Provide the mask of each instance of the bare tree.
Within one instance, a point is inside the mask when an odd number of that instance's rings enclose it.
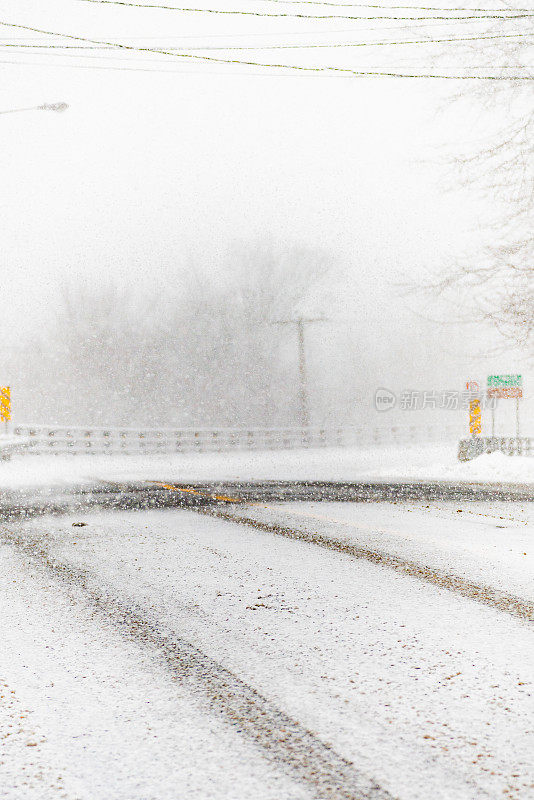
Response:
[[[534,108],[532,96],[532,82],[514,79],[534,74],[534,67],[529,67],[531,51],[528,27],[529,21],[518,19],[504,37],[501,22],[492,22],[480,32],[480,36],[491,37],[467,44],[460,50],[454,49],[456,61],[470,66],[471,74],[494,76],[497,80],[473,80],[453,97],[455,113],[466,111],[477,113],[474,142],[455,141],[455,165],[461,186],[467,189],[473,199],[483,197],[489,212],[486,220],[487,246],[467,254],[429,283],[431,291],[461,307],[458,319],[489,324],[499,332],[508,342],[532,349],[534,316],[534,245],[532,237],[532,217],[534,210]],[[449,47],[437,56],[437,63],[450,63],[451,51]]]
[[[279,316],[297,312],[315,286],[331,266],[327,256],[304,248],[278,252],[272,247],[236,247],[219,269],[208,272],[197,262],[177,271],[174,295],[155,292],[140,297],[125,287],[73,285],[64,293],[53,328],[25,352],[27,394],[33,384],[41,389],[32,402],[38,418],[53,422],[127,425],[180,426],[261,426],[298,424],[297,391],[294,364],[287,357],[287,333],[273,323]]]

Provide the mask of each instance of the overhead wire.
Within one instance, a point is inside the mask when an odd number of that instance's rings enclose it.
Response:
[[[212,34],[186,34],[179,36],[128,36],[128,40],[167,40],[176,38],[180,39],[217,38],[241,38],[274,36],[278,35],[285,36],[304,36],[315,35],[317,31],[293,30],[276,33],[250,31],[246,33]],[[459,22],[456,18],[445,20],[437,21],[432,16],[426,21],[413,22],[405,25],[386,25],[372,26],[328,29],[319,31],[320,34],[364,32],[373,31],[399,31],[440,27],[449,27],[449,23]],[[15,37],[19,39],[24,39],[31,41],[45,38],[46,37]],[[478,18],[462,20],[468,25],[476,24]],[[120,37],[110,37],[111,39]]]
[[[93,60],[99,61],[104,60],[120,61],[129,63],[142,61],[146,63],[161,63],[170,64],[169,57],[162,59],[150,58],[138,58],[127,53],[122,53],[110,45],[26,45],[0,43],[0,48],[22,48],[26,55],[31,51],[31,55],[41,56],[44,50],[47,55],[59,56],[61,58]],[[309,48],[320,47],[327,48],[359,46],[372,46],[376,44],[408,44],[411,42],[361,42],[359,43],[339,43],[316,45],[290,45],[286,47]],[[517,69],[529,69],[534,67],[530,65],[493,65],[489,65],[464,67],[469,70],[482,69],[490,70]],[[224,51],[228,49],[266,49],[263,45],[258,48],[244,46],[235,48],[224,46],[215,47],[205,46],[203,47],[188,47],[182,48],[189,51],[203,51],[208,50]],[[423,43],[438,42],[451,40],[422,40]],[[33,64],[36,62],[8,62],[4,61],[1,63],[16,63]],[[272,45],[266,47],[278,47]],[[534,33],[524,35],[534,35]]]
[[[326,0],[255,0],[258,2],[270,2],[279,3],[287,5],[316,5],[342,8],[347,7],[370,8],[385,10],[416,10],[452,12],[483,12],[494,13],[499,11],[512,13],[519,12],[531,12],[533,8],[519,8],[515,7],[497,8],[451,7],[422,6],[414,5],[366,4],[358,3],[330,2]]]
[[[207,74],[216,75],[234,75],[256,77],[260,76],[281,77],[285,77],[280,73],[276,74],[272,73],[259,73],[249,74],[241,72],[228,72],[203,70],[181,69],[170,69],[166,70],[158,68],[153,69],[137,67],[121,67],[94,65],[66,64],[54,64],[42,62],[16,61],[0,60],[0,64],[5,64],[17,66],[41,66],[55,68],[96,70],[127,71],[166,74],[194,74],[203,75]],[[301,77],[314,77],[311,75],[302,75]]]
[[[392,41],[362,42],[344,42],[299,44],[249,45],[192,46],[166,47],[169,51],[179,50],[196,51],[261,50],[284,49],[318,49],[385,46],[411,45],[462,42],[529,37],[534,36],[534,31],[528,33],[514,34],[501,34],[466,37],[457,37],[438,39],[399,40]],[[114,50],[114,45],[61,45],[4,43],[0,42],[0,48],[42,49],[47,50]]]
[[[109,45],[122,51],[139,52],[147,52],[168,55],[175,58],[188,59],[212,63],[287,70],[292,72],[305,73],[351,75],[357,77],[389,77],[409,79],[422,78],[448,80],[525,81],[534,79],[534,75],[458,75],[423,73],[410,72],[404,73],[382,70],[357,70],[345,67],[325,66],[309,66],[258,62],[241,59],[228,59],[219,57],[177,52],[143,47],[92,39],[71,34],[44,30],[30,26],[0,21],[0,26],[69,39],[94,44]]]
[[[128,64],[141,62],[146,63],[157,63],[172,64],[173,62],[166,59],[150,58],[146,58],[124,54],[108,55],[110,54],[99,55],[92,52],[88,55],[76,53],[68,53],[61,52],[52,54],[67,59],[82,59],[100,61],[116,61]],[[499,65],[499,66],[488,64],[490,65],[482,65],[470,66],[469,69],[521,69],[534,68],[534,65]],[[41,56],[43,53],[37,52],[29,55]],[[13,63],[36,63],[34,62],[28,62],[18,61]]]
[[[118,62],[120,64],[127,66],[141,62],[145,64],[161,64],[172,65],[173,62],[163,58],[146,58],[121,54],[112,55],[108,54],[101,55],[92,53],[88,55],[84,54],[70,53],[61,52],[50,54],[58,56],[62,59],[80,59],[99,62],[106,61]],[[519,70],[528,69],[534,69],[534,65],[495,65],[489,64],[466,67],[466,69],[473,70],[481,69],[488,70],[496,70],[515,69]],[[23,60],[11,61],[2,60],[0,63],[20,64],[31,65],[43,65],[46,63],[39,60],[39,62]],[[63,64],[60,62],[52,62],[46,66],[83,66],[90,69],[93,65]],[[40,56],[42,53],[37,52],[30,55]],[[154,71],[159,71],[168,72],[168,70],[159,70],[157,67]]]
[[[195,13],[221,15],[249,16],[263,18],[290,18],[322,20],[333,19],[364,20],[411,20],[415,21],[432,19],[437,20],[451,20],[458,21],[474,19],[480,20],[495,19],[521,19],[534,17],[534,12],[530,11],[523,13],[480,14],[468,16],[449,16],[445,17],[439,16],[393,16],[383,15],[363,16],[326,14],[322,15],[316,15],[286,12],[275,13],[271,12],[190,7],[171,6],[156,4],[130,2],[126,0],[76,0],[82,2],[94,4],[172,11],[177,11],[183,13]]]
[[[343,77],[347,79],[354,77],[354,75],[332,75],[325,72],[318,76],[308,72],[297,75],[288,75],[283,73],[263,72],[250,73],[206,70],[196,70],[188,68],[180,69],[170,69],[124,66],[108,66],[98,65],[53,63],[22,61],[12,61],[0,59],[0,64],[6,64],[14,66],[33,66],[70,69],[100,70],[115,71],[130,71],[160,74],[181,74],[214,75],[222,76],[229,75],[243,77],[309,77]],[[441,76],[435,75],[428,76],[416,74],[412,75],[400,75],[396,73],[382,73],[371,72],[357,74],[362,77],[366,75],[375,76],[379,74],[391,77],[434,78],[459,80],[458,76],[445,75]],[[479,77],[490,79],[485,76],[461,76],[466,79],[473,80]],[[510,80],[505,77],[499,78],[495,77],[491,80]],[[534,74],[524,79],[529,80],[534,79]],[[533,69],[532,65],[518,68]],[[470,67],[470,69],[478,69],[479,67]],[[498,67],[502,69],[507,67]]]

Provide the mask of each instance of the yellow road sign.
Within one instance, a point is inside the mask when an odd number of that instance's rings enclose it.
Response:
[[[479,399],[472,399],[469,404],[469,430],[472,435],[476,435],[481,433],[481,405]]]
[[[5,386],[0,388],[0,421],[5,422],[9,421],[11,418],[11,403],[10,386]]]

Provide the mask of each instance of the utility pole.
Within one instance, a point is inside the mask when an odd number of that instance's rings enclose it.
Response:
[[[310,424],[309,403],[307,380],[306,358],[305,345],[305,324],[317,322],[322,322],[329,321],[325,318],[311,318],[298,317],[290,319],[282,320],[277,320],[272,324],[283,325],[287,325],[292,324],[296,325],[298,353],[298,369],[299,379],[298,384],[299,388],[298,390],[301,424],[303,428],[308,428]]]

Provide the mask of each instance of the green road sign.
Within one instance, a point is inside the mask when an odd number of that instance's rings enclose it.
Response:
[[[514,387],[518,388],[522,387],[522,376],[515,374],[506,374],[502,375],[496,375],[488,376],[487,383],[488,388]]]

